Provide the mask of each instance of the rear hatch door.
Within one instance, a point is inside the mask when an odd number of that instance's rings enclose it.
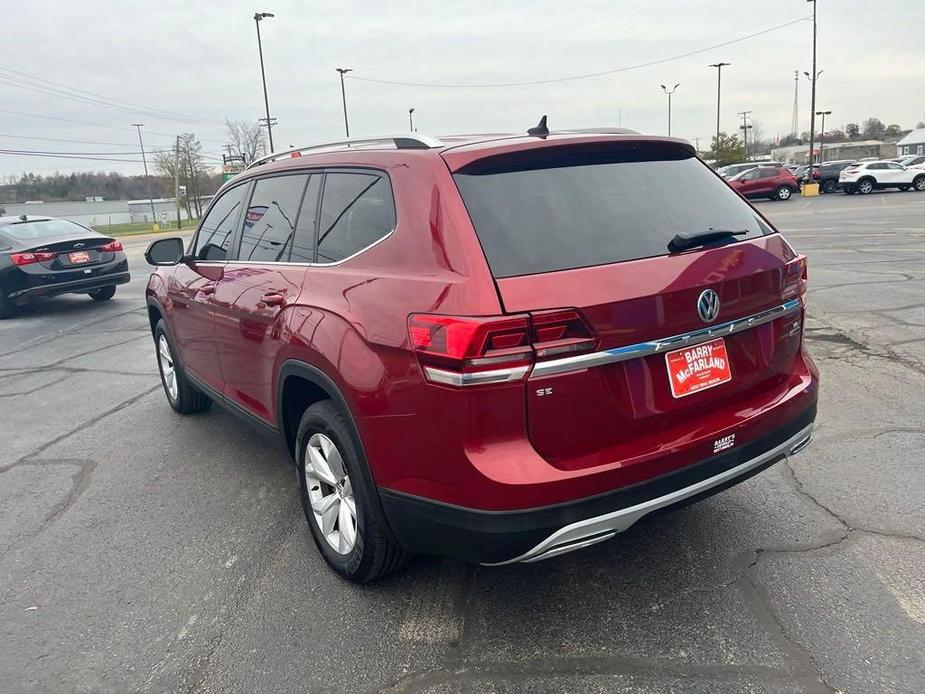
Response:
[[[652,459],[680,452],[690,441],[719,432],[747,416],[750,403],[781,388],[799,348],[802,305],[798,298],[802,262],[778,233],[681,142],[627,140],[543,147],[471,161],[453,173],[491,268],[505,312],[538,315],[554,309],[576,308],[597,341],[587,353],[537,361],[525,393],[531,443],[550,463],[564,469],[586,468],[619,460]],[[736,231],[737,235],[672,254],[667,247],[676,234],[709,230]],[[718,298],[717,314],[697,310],[706,292]],[[689,377],[700,378],[705,367],[712,385],[690,389]],[[671,351],[699,343],[701,350],[671,355]]]

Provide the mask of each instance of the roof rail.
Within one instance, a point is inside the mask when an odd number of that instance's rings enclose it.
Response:
[[[442,147],[443,143],[439,139],[429,136],[412,133],[366,138],[354,138],[289,149],[285,151],[272,153],[256,159],[247,166],[246,170],[265,163],[315,150],[348,148],[359,145],[391,144],[396,149],[428,149]]]
[[[594,127],[590,128],[567,129],[551,131],[550,134],[640,134],[640,132],[634,129],[618,127]]]

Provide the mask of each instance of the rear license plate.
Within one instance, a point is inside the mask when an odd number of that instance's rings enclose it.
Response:
[[[731,381],[732,376],[725,344],[722,337],[706,343],[666,353],[666,361],[671,389],[673,397],[680,398]]]
[[[90,261],[90,257],[88,251],[76,251],[68,254],[68,258],[70,263],[74,264],[85,263]]]

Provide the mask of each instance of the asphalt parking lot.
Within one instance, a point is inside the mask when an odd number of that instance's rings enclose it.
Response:
[[[134,279],[104,305],[80,296],[58,298],[0,325],[0,689],[6,692],[97,691],[246,691],[573,692],[615,691],[925,692],[925,251],[925,193],[877,193],[757,204],[810,260],[808,345],[822,371],[823,387],[816,441],[803,454],[703,503],[641,523],[609,543],[540,563],[488,569],[425,557],[375,586],[356,587],[334,577],[315,550],[295,493],[293,470],[265,441],[219,409],[184,419],[169,409],[161,390],[143,303],[145,240],[125,240]]]

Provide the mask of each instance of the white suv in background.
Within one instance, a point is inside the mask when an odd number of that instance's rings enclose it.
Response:
[[[910,169],[896,162],[883,160],[859,162],[851,165],[842,170],[839,176],[839,182],[846,194],[852,194],[856,192],[863,194],[870,194],[874,189],[897,188],[903,191],[913,188],[918,191],[925,191],[925,171],[918,169]]]

